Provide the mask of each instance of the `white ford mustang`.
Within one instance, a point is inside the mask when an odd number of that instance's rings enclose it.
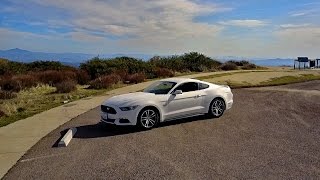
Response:
[[[218,85],[194,79],[178,78],[171,78],[158,81],[152,84],[142,92],[131,93],[115,96],[105,101],[101,106],[101,122],[106,123],[120,125],[137,125],[145,129],[150,129],[154,127],[160,122],[172,120],[204,114],[208,114],[214,117],[219,117],[223,115],[224,111],[230,109],[233,103],[233,95],[230,88],[231,87]]]

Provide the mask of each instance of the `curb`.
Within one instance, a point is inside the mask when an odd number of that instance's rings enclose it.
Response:
[[[59,140],[58,147],[67,147],[70,142],[75,134],[76,134],[77,130],[77,128],[70,128],[60,141]]]

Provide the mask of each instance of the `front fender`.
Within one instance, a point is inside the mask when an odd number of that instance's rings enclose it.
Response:
[[[136,116],[136,120],[138,118],[139,114],[141,111],[143,109],[147,107],[153,107],[157,109],[159,111],[160,119],[159,121],[162,122],[164,117],[162,109],[160,106],[154,103],[146,103],[148,104],[143,104],[145,105],[141,106]]]

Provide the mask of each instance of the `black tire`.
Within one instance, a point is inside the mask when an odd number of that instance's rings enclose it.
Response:
[[[155,108],[149,107],[145,107],[147,108],[142,109],[139,114],[137,120],[137,126],[142,129],[144,130],[148,130],[153,128],[157,126],[159,122],[160,118],[160,115],[157,109]],[[146,117],[150,116],[149,117],[149,118]]]
[[[215,98],[210,104],[208,113],[211,117],[218,118],[222,116],[226,108],[226,106],[225,101],[221,98]]]

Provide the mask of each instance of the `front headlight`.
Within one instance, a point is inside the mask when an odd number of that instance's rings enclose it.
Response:
[[[138,106],[138,105],[134,106],[122,107],[119,108],[123,111],[128,111],[136,109]]]

